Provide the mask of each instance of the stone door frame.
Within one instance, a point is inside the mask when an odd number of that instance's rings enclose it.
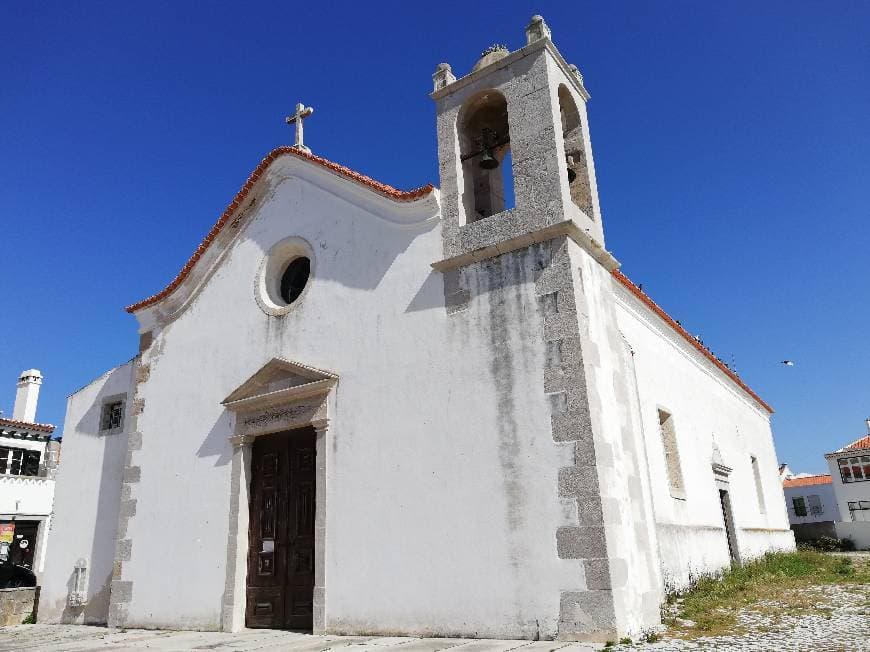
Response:
[[[733,515],[733,507],[730,500],[731,496],[730,487],[730,475],[733,469],[725,464],[718,447],[714,442],[711,464],[717,495],[717,499],[720,503],[725,531],[726,543],[730,551],[729,558],[736,563],[741,563],[740,547]],[[727,510],[719,492],[724,492],[728,501]]]
[[[230,482],[228,539],[227,544],[226,579],[221,612],[221,630],[236,633],[245,627],[248,558],[249,498],[251,478],[252,444],[257,437],[313,426],[316,433],[315,512],[315,584],[313,594],[313,633],[325,633],[325,555],[327,476],[327,458],[332,436],[328,427],[327,411],[331,390],[338,382],[338,375],[287,361],[275,359],[262,368],[258,375],[269,369],[267,376],[271,381],[278,375],[278,385],[291,385],[276,391],[273,384],[257,381],[257,373],[222,402],[235,416],[233,431],[229,438],[233,448]],[[281,383],[283,373],[287,382]]]

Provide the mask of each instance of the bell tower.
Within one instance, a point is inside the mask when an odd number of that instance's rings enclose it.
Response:
[[[534,16],[526,29],[526,46],[512,53],[499,44],[486,49],[469,74],[457,80],[449,64],[441,63],[433,74],[434,90],[431,96],[436,103],[445,259],[449,259],[519,238],[527,242],[529,235],[548,230],[576,231],[576,238],[603,249],[604,239],[586,111],[589,96],[577,67],[567,63],[552,43],[550,29],[541,16]]]
[[[440,64],[433,75],[441,185],[441,224],[443,259],[431,265],[443,275],[444,303],[453,333],[480,338],[491,373],[474,376],[483,397],[492,386],[497,396],[496,421],[477,428],[476,436],[508,437],[522,414],[524,439],[516,436],[505,445],[518,451],[522,441],[535,443],[528,456],[549,461],[535,472],[536,504],[528,507],[514,494],[508,522],[536,522],[534,529],[515,528],[506,539],[512,546],[537,550],[537,566],[525,565],[531,584],[523,584],[528,595],[550,596],[550,608],[536,611],[521,595],[514,599],[531,613],[528,622],[547,623],[542,635],[568,640],[607,641],[638,633],[659,623],[661,585],[654,514],[645,460],[644,436],[631,350],[620,332],[612,273],[620,264],[606,251],[586,110],[589,97],[578,69],[566,62],[552,42],[549,26],[535,15],[526,28],[526,46],[513,52],[500,45],[489,47],[466,76],[457,79],[448,63]],[[545,518],[547,496],[558,509]],[[519,482],[517,474],[507,471],[508,482]]]

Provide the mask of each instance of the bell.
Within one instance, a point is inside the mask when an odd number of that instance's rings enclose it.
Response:
[[[573,168],[574,164],[573,156],[567,154],[566,161],[568,166],[567,168],[567,172],[569,184],[573,182],[576,178],[577,174]]]
[[[488,149],[484,149],[479,162],[479,167],[486,170],[492,170],[498,168],[499,162],[492,154],[492,150],[487,148]]]

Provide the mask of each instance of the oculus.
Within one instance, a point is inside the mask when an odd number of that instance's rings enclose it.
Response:
[[[281,316],[300,304],[311,285],[312,280],[315,275],[315,261],[312,248],[304,239],[297,237],[289,237],[273,245],[262,260],[255,282],[255,297],[261,309],[268,314],[274,316]]]

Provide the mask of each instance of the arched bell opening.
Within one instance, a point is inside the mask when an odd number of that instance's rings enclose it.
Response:
[[[460,152],[464,180],[463,203],[467,223],[482,219],[514,207],[513,177],[507,103],[505,97],[497,91],[489,89],[468,101],[461,111],[459,120]]]
[[[568,179],[572,202],[591,219],[595,220],[590,182],[583,138],[582,125],[579,112],[571,93],[565,85],[559,85],[558,94],[564,149],[566,158],[565,167]]]

